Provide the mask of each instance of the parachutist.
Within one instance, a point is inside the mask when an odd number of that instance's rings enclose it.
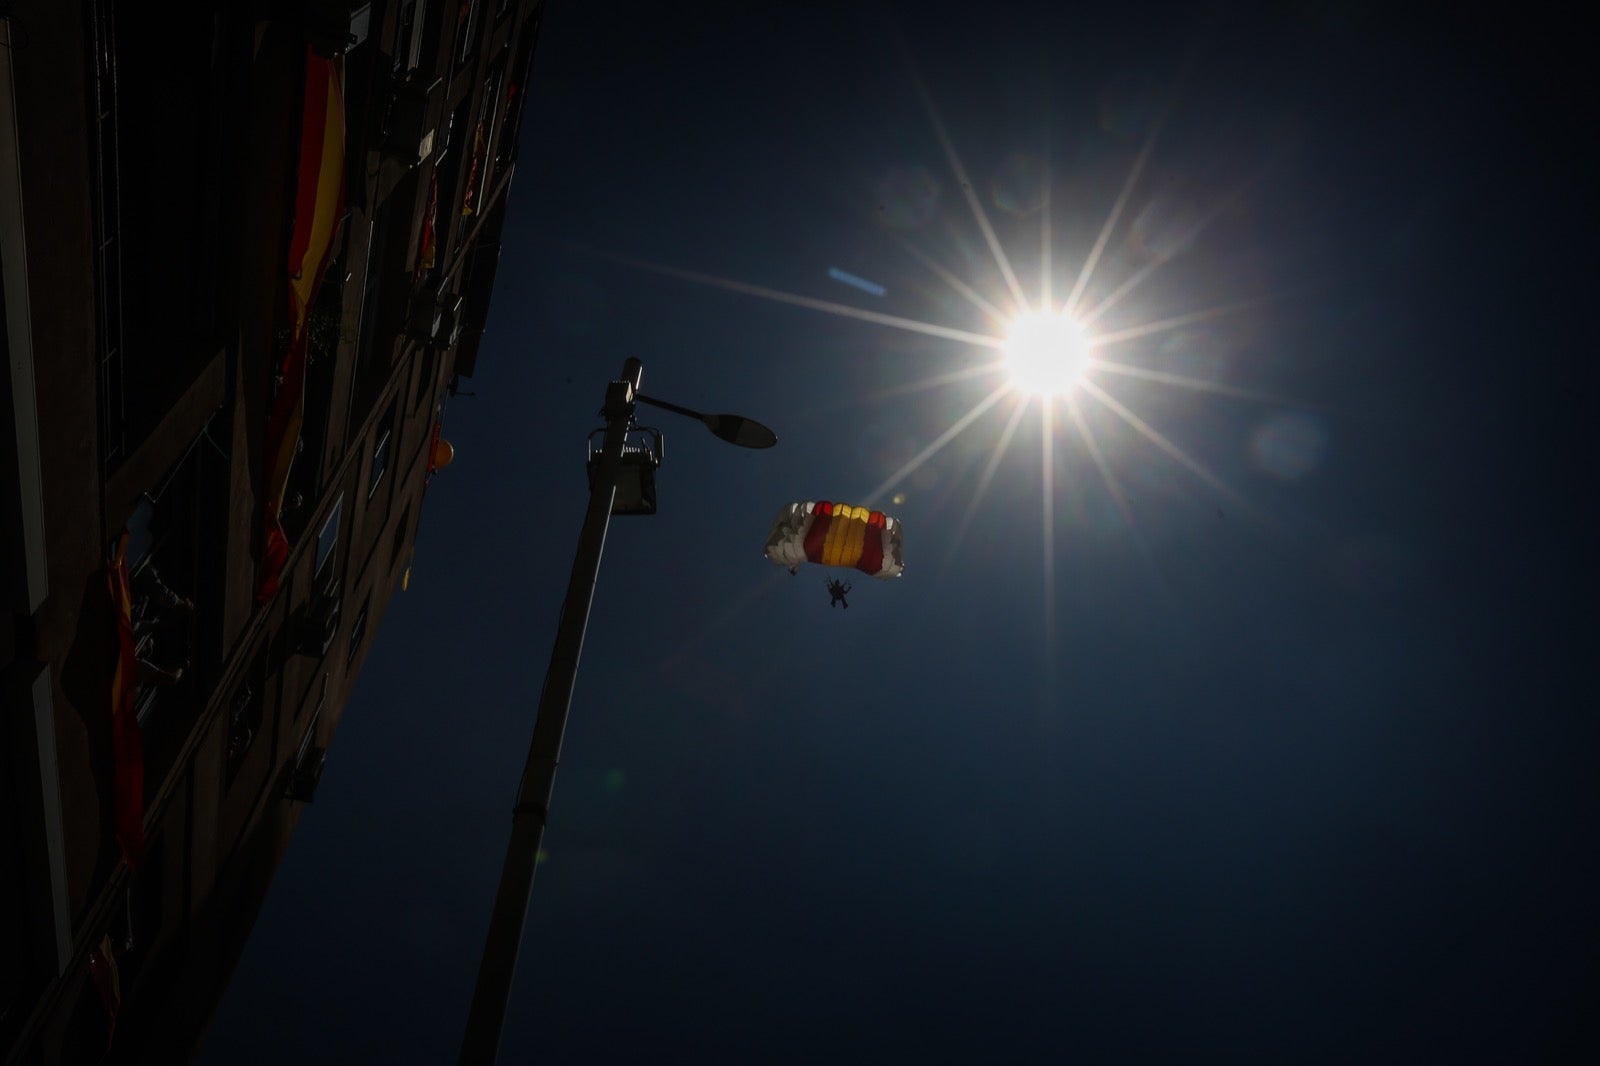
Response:
[[[847,609],[849,605],[845,599],[846,594],[851,590],[851,586],[847,583],[837,580],[829,580],[826,585],[830,595],[830,608],[836,605],[841,605]]]

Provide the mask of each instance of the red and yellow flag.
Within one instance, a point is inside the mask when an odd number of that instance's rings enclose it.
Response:
[[[295,333],[302,331],[321,282],[344,206],[345,127],[341,61],[316,55],[308,46],[294,227],[288,264],[290,282],[290,315]]]
[[[268,421],[267,462],[264,515],[265,548],[258,581],[257,600],[263,604],[275,596],[290,547],[280,517],[303,422],[307,325],[327,267],[344,204],[345,127],[341,61],[316,55],[308,45],[294,224],[288,256],[290,343],[280,369],[280,386]]]
[[[480,121],[475,130],[472,158],[461,209],[461,217],[471,216],[477,208],[476,199],[480,177],[486,154],[487,142],[485,124]]]
[[[420,278],[425,272],[433,269],[436,264],[436,223],[438,188],[437,169],[430,180],[429,196],[423,219],[418,248],[418,258],[415,275]]]

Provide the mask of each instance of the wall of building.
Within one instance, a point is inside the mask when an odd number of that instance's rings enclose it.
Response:
[[[38,459],[47,592],[34,603],[10,568],[0,626],[4,722],[0,814],[0,1061],[102,1062],[114,1007],[110,1061],[182,1061],[200,1039],[314,784],[365,655],[411,560],[440,409],[457,374],[471,373],[487,313],[516,148],[516,123],[541,14],[535,0],[314,2],[269,19],[223,4],[166,19],[161,49],[132,4],[61,5],[30,0],[0,18],[15,42],[10,52],[17,177],[27,251],[8,239],[5,266],[25,257],[26,295],[6,287],[6,325],[26,320],[38,445],[22,444],[12,418],[3,447],[6,530],[21,529],[28,455]],[[311,321],[305,413],[282,520],[292,546],[276,596],[259,604],[269,419],[288,333],[287,246],[294,224],[307,44],[341,64],[345,110],[346,209]],[[185,605],[133,612],[133,632],[151,664],[182,676],[164,684],[150,675],[136,696],[143,750],[143,868],[130,872],[116,838],[112,697],[117,617],[107,579],[111,551],[126,528],[136,605],[154,573]],[[121,997],[109,1005],[93,975],[109,946]],[[419,262],[431,203],[438,250],[431,270]],[[18,533],[0,554],[25,559]]]

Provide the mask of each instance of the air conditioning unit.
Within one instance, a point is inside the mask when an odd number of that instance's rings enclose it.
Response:
[[[440,296],[438,303],[440,312],[438,323],[432,338],[433,345],[442,348],[450,348],[456,344],[462,331],[462,316],[463,300],[461,296],[453,293],[445,293]]]
[[[302,26],[307,40],[317,54],[327,57],[342,55],[366,41],[371,23],[371,3],[354,5],[348,0],[305,0]]]
[[[431,342],[441,323],[442,312],[440,306],[441,292],[436,283],[431,283],[413,293],[406,319],[406,336],[413,340]]]
[[[410,169],[429,156],[435,148],[438,106],[443,94],[443,79],[426,80],[414,70],[392,83],[383,139],[383,154]]]
[[[414,295],[407,321],[407,336],[414,340],[424,341],[437,347],[446,348],[454,346],[459,338],[462,326],[462,298],[457,294],[443,291],[431,285],[420,290]]]

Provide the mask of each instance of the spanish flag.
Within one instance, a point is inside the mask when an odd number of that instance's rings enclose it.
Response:
[[[426,271],[434,269],[436,265],[436,222],[438,187],[437,169],[430,179],[429,196],[423,219],[418,248],[418,258],[415,274],[419,279]]]
[[[265,549],[258,582],[257,601],[267,603],[276,593],[290,547],[281,523],[281,512],[303,420],[307,326],[328,263],[344,205],[345,127],[341,61],[317,56],[308,45],[294,224],[288,256],[290,343],[280,369],[280,383],[268,424],[266,495],[264,509]]]

